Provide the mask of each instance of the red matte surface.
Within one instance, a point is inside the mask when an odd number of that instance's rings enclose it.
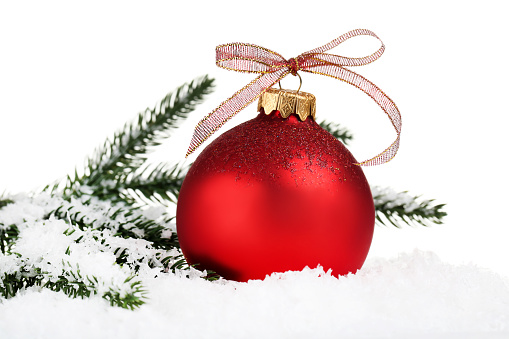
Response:
[[[307,266],[313,268],[320,265],[337,276],[356,272],[365,261],[373,236],[375,211],[370,189],[360,166],[354,165],[356,161],[344,145],[324,130],[311,118],[301,122],[295,114],[284,120],[276,110],[267,116],[262,111],[257,117],[226,132],[203,150],[187,174],[180,192],[177,209],[177,230],[183,254],[190,264],[198,264],[199,269],[211,269],[227,279],[246,281],[250,279],[262,279],[268,274],[290,270],[301,270]]]

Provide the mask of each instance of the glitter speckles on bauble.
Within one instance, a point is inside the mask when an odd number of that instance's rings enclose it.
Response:
[[[337,276],[357,271],[364,262],[369,250],[373,234],[375,213],[370,188],[360,166],[355,165],[356,161],[343,144],[323,129],[310,117],[302,121],[295,113],[284,118],[288,109],[296,111],[302,100],[296,97],[292,108],[278,106],[267,115],[263,104],[258,116],[224,133],[203,150],[190,169],[182,185],[177,206],[177,230],[183,254],[190,264],[197,264],[198,268],[213,270],[225,278],[240,281],[263,278],[274,272],[282,272],[320,265]]]

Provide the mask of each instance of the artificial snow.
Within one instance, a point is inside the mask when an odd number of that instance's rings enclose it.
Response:
[[[212,282],[202,279],[202,272],[191,270],[163,273],[157,262],[162,254],[143,239],[122,239],[113,235],[117,226],[106,216],[113,212],[111,204],[99,201],[84,203],[73,201],[73,208],[81,211],[95,220],[112,223],[109,228],[101,230],[88,229],[82,230],[68,222],[47,216],[50,211],[65,203],[61,198],[40,194],[35,196],[21,195],[8,197],[15,202],[0,209],[0,225],[19,224],[19,238],[15,246],[16,255],[0,255],[0,274],[13,272],[21,265],[37,267],[48,273],[50,279],[65,270],[77,271],[78,267],[82,275],[97,278],[98,294],[84,299],[73,299],[60,292],[34,287],[23,290],[10,299],[0,298],[0,338],[168,338],[509,338],[509,281],[493,272],[471,265],[454,265],[444,262],[432,252],[415,251],[401,254],[395,258],[369,258],[358,273],[337,278],[319,268],[274,274],[265,278],[244,283],[222,280]],[[139,281],[147,293],[145,303],[134,311],[112,306],[100,294],[112,288],[122,293],[129,293],[130,284],[124,284],[125,279],[133,274],[127,263],[139,263],[140,267],[133,281]],[[126,265],[117,266],[113,252],[117,248],[127,249]],[[159,209],[144,211],[153,218],[158,218],[163,211]],[[171,236],[171,227],[165,232]]]
[[[318,268],[272,275],[264,280],[241,283],[226,281],[209,282],[199,278],[187,278],[169,274],[142,278],[149,292],[148,303],[133,311],[112,307],[98,296],[87,299],[71,299],[62,294],[46,290],[31,289],[0,303],[0,338],[148,338],[152,337],[177,338],[506,338],[509,334],[509,289],[506,281],[496,274],[473,266],[454,266],[443,262],[433,253],[417,251],[392,259],[370,259],[357,274],[336,278]]]

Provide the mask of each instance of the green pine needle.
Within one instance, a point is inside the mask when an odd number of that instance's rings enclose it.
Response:
[[[397,193],[389,188],[381,189],[374,187],[372,188],[373,198],[375,203],[376,217],[377,222],[382,225],[392,225],[400,229],[404,223],[409,226],[416,225],[428,226],[432,224],[442,224],[447,214],[444,210],[445,204],[434,204],[432,200],[423,200],[418,202],[420,197],[409,195],[406,191]]]

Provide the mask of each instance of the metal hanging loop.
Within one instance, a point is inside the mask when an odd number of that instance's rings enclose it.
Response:
[[[298,74],[300,73],[296,73],[296,74],[299,78],[300,84],[299,82],[299,86],[297,90],[297,94],[300,90],[302,85],[302,79],[300,75]],[[279,84],[279,88],[282,89],[280,81],[277,83]]]

